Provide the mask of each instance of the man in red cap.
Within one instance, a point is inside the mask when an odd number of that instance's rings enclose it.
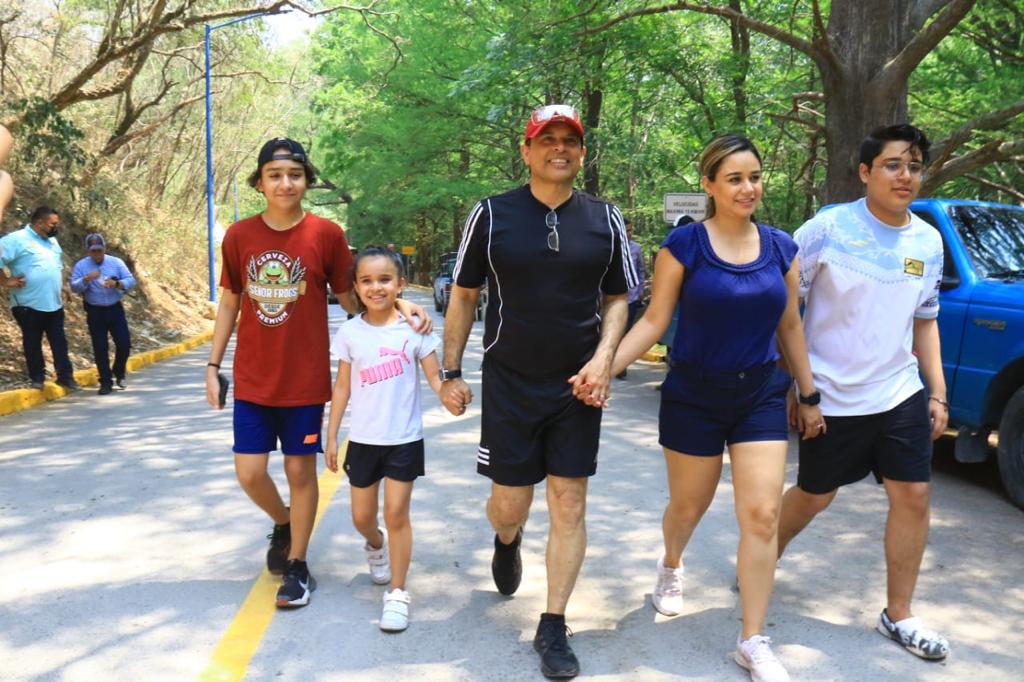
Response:
[[[482,427],[477,459],[479,473],[493,480],[486,513],[496,532],[491,571],[498,591],[509,596],[518,589],[522,572],[520,545],[535,485],[546,479],[550,527],[546,555],[548,598],[534,641],[545,677],[566,678],[578,675],[579,663],[567,640],[564,614],[586,551],[585,511],[588,477],[595,474],[602,409],[607,400],[612,356],[625,327],[627,289],[638,281],[629,258],[623,217],[616,207],[572,187],[585,156],[583,125],[574,107],[558,104],[536,108],[526,127],[520,155],[530,171],[529,184],[476,203],[466,223],[454,272],[454,282],[445,324],[442,401],[453,414],[462,414],[472,394],[462,375],[462,359],[481,286],[487,281],[490,292],[484,338]]]

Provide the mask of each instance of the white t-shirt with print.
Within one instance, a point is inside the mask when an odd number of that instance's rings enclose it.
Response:
[[[414,442],[423,438],[419,376],[420,370],[419,361],[437,349],[441,340],[434,334],[420,335],[400,316],[399,321],[385,326],[372,326],[360,315],[343,324],[336,332],[331,345],[331,357],[351,364],[351,383],[349,439],[354,442],[373,445],[392,445]]]
[[[822,397],[821,408],[824,415],[843,416],[875,414],[889,410],[923,388],[913,350],[913,318],[934,319],[938,314],[938,293],[942,275],[943,246],[937,230],[912,213],[909,225],[896,228],[879,221],[868,209],[864,198],[820,212],[794,232],[800,256],[800,296],[805,300],[804,323],[811,368]]]

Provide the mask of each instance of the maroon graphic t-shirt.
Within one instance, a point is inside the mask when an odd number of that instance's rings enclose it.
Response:
[[[229,226],[222,246],[223,262],[220,286],[242,296],[234,364],[235,398],[267,406],[291,406],[321,404],[331,400],[331,382],[326,288],[327,282],[338,294],[351,288],[352,257],[342,228],[329,220],[307,213],[303,220],[288,230],[276,231],[267,226],[259,214]]]

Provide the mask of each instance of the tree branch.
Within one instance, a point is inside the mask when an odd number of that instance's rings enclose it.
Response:
[[[1024,139],[1007,141],[997,139],[989,142],[979,148],[949,161],[934,172],[930,171],[922,185],[922,194],[927,196],[944,183],[967,174],[977,169],[999,160],[1008,159],[1020,154],[1024,153]]]
[[[995,130],[1001,128],[1012,119],[1024,113],[1024,97],[1013,104],[998,110],[984,114],[963,124],[946,138],[932,148],[933,164],[941,167],[963,143],[967,141],[975,130]]]
[[[933,9],[945,3],[945,5],[940,14],[926,27],[914,36],[893,59],[889,61],[879,75],[880,96],[884,97],[899,84],[905,83],[913,71],[920,63],[960,22],[975,5],[978,0],[948,0],[944,2],[925,2]]]
[[[969,174],[965,174],[964,177],[973,181],[979,184],[1011,195],[1019,202],[1024,203],[1024,192],[1018,190],[1008,185],[995,182],[977,175]]]
[[[737,24],[772,38],[808,56],[818,64],[823,64],[830,61],[830,55],[814,43],[776,26],[752,18],[731,8],[690,2],[677,2],[666,5],[630,11],[613,18],[599,26],[579,32],[578,35],[588,35],[603,31],[619,23],[641,16],[652,15],[684,10],[721,17],[737,22]]]

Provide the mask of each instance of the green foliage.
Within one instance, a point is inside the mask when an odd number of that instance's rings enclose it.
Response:
[[[12,105],[13,110],[24,115],[21,133],[26,148],[31,150],[33,156],[45,159],[48,166],[57,161],[65,172],[71,172],[75,166],[85,163],[86,155],[80,144],[85,137],[85,133],[54,107],[52,103],[38,96],[13,100]]]

